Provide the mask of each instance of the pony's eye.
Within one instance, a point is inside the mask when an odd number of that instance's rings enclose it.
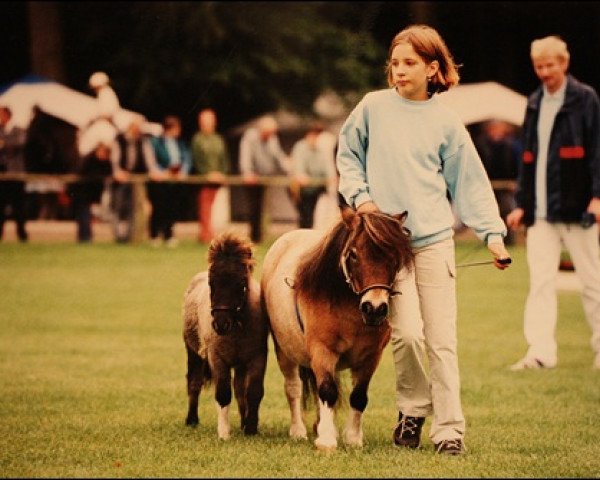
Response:
[[[349,252],[348,258],[352,261],[355,262],[358,260],[358,256],[355,248],[352,248]]]

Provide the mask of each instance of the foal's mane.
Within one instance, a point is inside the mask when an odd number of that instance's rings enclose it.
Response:
[[[209,269],[217,274],[219,267],[232,264],[240,264],[246,266],[250,274],[253,271],[255,263],[253,256],[253,245],[249,240],[240,237],[233,233],[225,233],[212,240],[208,252],[208,262],[211,267],[216,267]]]
[[[381,212],[356,213],[351,228],[342,219],[333,226],[322,241],[310,250],[300,262],[298,266],[296,281],[296,287],[312,297],[317,298],[327,297],[331,300],[340,300],[352,294],[345,281],[340,264],[340,258],[344,248],[350,239],[364,232],[374,248],[389,261],[397,258],[401,259],[400,268],[412,265],[413,254],[410,242],[410,233],[398,218]]]

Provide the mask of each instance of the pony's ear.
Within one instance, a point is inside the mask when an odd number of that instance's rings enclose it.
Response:
[[[346,225],[351,226],[352,222],[355,217],[356,213],[353,208],[347,205],[340,205],[340,209],[342,218],[344,222]]]
[[[351,225],[352,220],[355,216],[355,212],[353,208],[349,205],[347,203],[342,195],[338,191],[338,205],[343,220],[347,225]]]
[[[400,221],[401,224],[404,224],[408,215],[408,212],[405,210],[404,212],[397,214],[393,215],[396,219]]]

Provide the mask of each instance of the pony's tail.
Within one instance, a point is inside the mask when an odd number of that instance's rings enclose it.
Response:
[[[302,383],[302,405],[305,410],[308,408],[309,404],[314,403],[314,400],[318,394],[315,374],[314,374],[313,370],[308,367],[299,366],[299,373]]]
[[[318,399],[318,391],[316,377],[312,369],[308,367],[299,366],[299,374],[302,381],[302,405],[305,410]],[[339,372],[336,372],[334,379],[338,388],[338,399],[333,407],[336,412],[345,402],[345,397],[343,385]]]

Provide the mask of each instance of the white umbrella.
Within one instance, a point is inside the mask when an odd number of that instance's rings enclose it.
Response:
[[[103,120],[95,120],[98,114],[97,101],[95,97],[84,94],[53,81],[41,81],[32,83],[23,82],[15,84],[0,94],[0,104],[10,107],[15,125],[24,128],[28,128],[33,116],[33,109],[37,106],[45,113],[51,115],[78,128],[80,141],[78,146],[82,156],[88,153],[100,142],[109,143],[119,133],[116,127]],[[119,130],[124,131],[134,118],[142,118],[142,131],[155,135],[160,135],[162,131],[162,125],[146,121],[142,115],[122,108],[115,116],[115,122]]]
[[[502,120],[517,126],[521,126],[524,119],[527,101],[526,97],[496,82],[489,81],[480,83],[460,84],[442,93],[436,95],[439,101],[456,111],[466,125],[495,119]]]

